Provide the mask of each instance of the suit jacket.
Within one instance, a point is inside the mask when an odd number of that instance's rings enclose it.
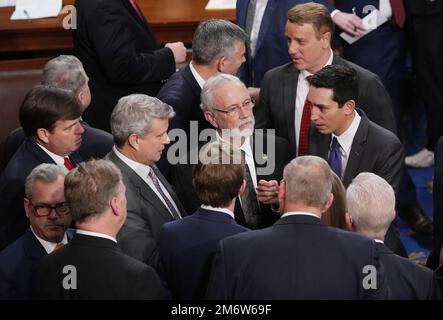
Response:
[[[23,202],[25,194],[25,181],[30,172],[38,165],[44,163],[55,163],[44,150],[38,146],[36,142],[26,139],[18,149],[9,162],[0,180],[0,250],[15,240],[24,233],[29,225],[29,221],[26,217]],[[76,165],[83,160],[77,151],[69,155],[71,162]]]
[[[158,256],[157,242],[161,227],[165,223],[174,220],[170,212],[152,189],[128,166],[111,150],[106,159],[112,161],[121,171],[126,189],[127,207],[127,218],[123,227],[119,232],[117,237],[119,245],[123,252],[145,263],[157,268]],[[175,203],[182,216],[185,216],[185,212],[176,194],[171,186],[157,169],[158,178],[165,187]]]
[[[289,141],[291,151],[294,156],[297,149],[295,134],[295,103],[299,71],[290,63],[274,69],[267,73],[262,84],[259,101],[255,109],[256,124],[256,128],[274,128],[277,135]],[[343,65],[354,68],[357,72],[359,80],[359,94],[357,104],[367,115],[372,121],[389,130],[395,132],[395,124],[392,110],[390,97],[376,75],[356,65],[335,55],[332,63]]]
[[[432,0],[434,1],[426,0],[404,0],[405,6],[409,15],[431,15],[443,13],[443,0]]]
[[[346,168],[342,180],[346,188],[358,174],[362,172],[370,172],[378,175],[383,178],[396,190],[398,189],[402,168],[404,161],[404,151],[403,146],[396,136],[391,132],[377,125],[368,119],[364,112],[357,110],[361,117],[361,121],[353,140]],[[331,140],[331,135],[322,134],[316,129],[314,125],[310,126],[310,140],[309,153],[321,157],[327,161]]]
[[[220,239],[249,230],[237,224],[232,217],[225,213],[199,208],[195,213],[182,219],[164,224],[161,231],[159,241],[160,270],[159,274],[167,283],[174,299],[183,300],[188,300],[203,299],[206,291],[213,258]]]
[[[75,4],[77,15],[77,29],[73,30],[74,53],[82,62],[85,70],[90,79],[89,83],[92,95],[91,106],[85,111],[84,118],[93,126],[110,132],[110,115],[119,98],[134,93],[140,93],[155,96],[160,88],[162,80],[166,79],[175,72],[175,64],[172,51],[168,48],[159,48],[147,21],[141,19],[128,0],[77,0]]]
[[[83,121],[80,121],[85,131],[82,135],[82,143],[78,150],[78,152],[83,160],[88,160],[92,158],[99,159],[103,158],[112,148],[113,144],[113,138],[111,134],[99,129],[93,128]],[[26,138],[23,129],[19,127],[10,132],[5,143],[5,164],[7,164],[16,151]]]
[[[310,2],[302,0],[269,0],[263,16],[259,31],[254,59],[251,59],[251,55],[248,47],[246,56],[247,60],[240,68],[238,74],[239,78],[246,84],[250,86],[260,87],[264,74],[269,70],[278,66],[282,65],[291,61],[288,52],[287,42],[285,36],[285,28],[287,20],[287,12],[294,6],[301,3]],[[250,0],[237,0],[236,7],[236,20],[238,25],[244,29],[246,25],[247,12]],[[331,8],[327,1],[314,1],[324,5]],[[252,72],[254,75],[254,80],[252,83],[251,78]]]
[[[24,234],[12,244],[0,252],[0,300],[25,300],[33,298],[34,288],[36,282],[35,275],[38,265],[41,260],[47,253],[44,248],[32,232],[29,227]],[[69,228],[67,231],[68,240],[70,240],[74,234],[75,230]]]
[[[159,278],[152,268],[121,252],[116,243],[111,240],[98,237],[76,234],[70,243],[57,251],[43,258],[37,275],[37,293],[39,298],[44,299],[69,300],[85,300],[104,299],[108,300],[125,299],[163,299],[168,297],[167,291],[162,286]],[[76,289],[66,289],[62,286],[67,276],[71,276],[71,285],[75,281]],[[76,271],[64,271],[65,266],[74,266]]]
[[[318,218],[305,215],[295,215],[281,218],[272,227],[240,234],[221,240],[215,257],[207,294],[208,299],[260,300],[279,299],[354,299],[385,298],[387,294],[382,272],[378,267],[379,263],[374,241],[359,235],[323,225]],[[363,288],[363,268],[368,265],[377,267],[377,290],[367,290]]]
[[[386,275],[386,280],[390,290],[390,299],[403,300],[418,300],[441,299],[441,294],[436,280],[432,271],[409,260],[395,254],[382,243],[377,243],[377,249],[380,255],[380,260],[385,269]]]
[[[280,181],[283,176],[283,169],[289,160],[288,153],[288,144],[285,140],[275,136],[266,134],[261,134],[256,131],[251,139],[252,149],[254,157],[257,174],[257,183],[260,179],[269,180],[275,180]],[[194,212],[200,207],[201,203],[193,186],[192,179],[192,172],[193,164],[198,163],[189,161],[190,155],[195,155],[199,152],[193,150],[187,156],[185,161],[172,166],[171,175],[171,181],[177,191],[177,194],[184,206],[187,212]],[[263,227],[271,225],[280,216],[272,210],[271,206],[260,203],[261,217],[258,227]],[[241,207],[240,203],[237,199],[234,212],[237,222],[244,226],[256,228],[258,226],[247,226]],[[274,160],[274,168],[268,172],[264,172],[260,173],[259,168],[266,168],[272,160]],[[275,152],[266,149],[269,144],[275,147]],[[256,143],[260,144],[263,140],[263,149],[256,148]],[[268,139],[275,138],[275,142]],[[272,153],[276,155],[271,158]]]

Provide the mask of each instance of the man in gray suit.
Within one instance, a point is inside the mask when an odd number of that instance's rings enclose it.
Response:
[[[395,124],[389,95],[376,75],[366,70],[333,54],[330,43],[334,24],[328,11],[323,5],[316,3],[307,3],[297,5],[289,10],[286,28],[286,36],[288,44],[288,50],[292,62],[271,70],[265,74],[261,87],[260,98],[255,110],[256,128],[275,128],[277,135],[289,141],[291,152],[295,155],[304,155],[307,151],[310,106],[305,107],[305,102],[309,87],[309,81],[310,77],[325,66],[333,64],[350,66],[356,70],[360,87],[358,94],[357,102],[371,120],[385,128],[395,132]]]
[[[115,146],[105,158],[115,163],[121,171],[126,190],[128,217],[123,227],[118,234],[118,243],[125,253],[155,267],[158,260],[157,241],[160,230],[164,223],[181,218],[184,214],[184,210],[171,186],[157,168],[154,163],[159,160],[163,150],[170,141],[167,133],[169,120],[174,114],[172,107],[155,98],[140,94],[133,94],[119,100],[111,116],[111,128],[114,138]]]
[[[404,152],[402,144],[394,134],[369,120],[363,111],[356,108],[356,99],[358,91],[358,76],[354,69],[339,65],[327,66],[313,76],[307,99],[312,104],[311,119],[313,123],[310,129],[310,154],[319,156],[327,160],[334,172],[342,179],[343,183],[347,187],[355,176],[362,172],[372,172],[384,178],[394,189],[398,188],[402,168],[404,160]],[[386,244],[394,252],[402,255],[406,255],[404,248],[400,241],[397,228],[393,224],[387,235]]]

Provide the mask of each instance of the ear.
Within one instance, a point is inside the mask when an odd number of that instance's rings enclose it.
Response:
[[[323,33],[322,38],[323,43],[322,45],[323,49],[327,49],[330,48],[331,44],[331,32],[328,31],[328,32]]]
[[[219,127],[218,122],[214,115],[210,112],[209,111],[205,111],[204,114],[205,118],[214,128],[218,129]]]
[[[113,213],[115,216],[119,216],[120,215],[118,206],[117,199],[116,197],[112,197],[111,201],[110,202],[111,209]]]
[[[343,106],[343,109],[346,115],[350,115],[354,112],[355,108],[355,104],[356,105],[354,100],[347,100]]]
[[[36,135],[39,140],[46,144],[50,143],[49,142],[49,137],[50,133],[49,130],[48,130],[44,128],[38,128],[36,132]]]
[[[354,231],[352,219],[351,215],[347,212],[345,212],[345,224],[348,231]]]
[[[246,186],[247,184],[246,180],[243,180],[243,181],[240,187],[239,191],[239,195],[243,195],[246,190]]]
[[[137,151],[139,151],[140,148],[139,143],[139,137],[135,134],[131,134],[129,137],[127,142],[129,146]]]
[[[334,195],[331,193],[329,196],[327,201],[323,209],[322,213],[327,211],[332,204],[334,200]]]
[[[85,104],[86,94],[85,90],[81,90],[78,94],[77,97],[80,102],[80,103],[82,106],[82,108]]]
[[[30,213],[30,209],[29,200],[25,198],[24,199],[24,207],[26,215],[26,216],[29,220]]]
[[[223,73],[224,67],[226,60],[226,58],[224,57],[220,57],[222,58],[218,59],[217,64],[217,68],[218,72],[219,72]]]

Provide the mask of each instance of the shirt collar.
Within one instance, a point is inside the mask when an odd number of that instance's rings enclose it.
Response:
[[[137,162],[129,158],[123,154],[114,146],[113,149],[114,153],[125,163],[143,179],[146,179],[150,173],[151,167],[147,165]]]
[[[336,136],[336,135],[332,133],[332,138],[336,137],[342,149],[348,154],[349,150],[351,149],[352,143],[359,126],[361,120],[361,116],[354,110],[354,118],[351,124],[345,132],[343,132],[340,136]],[[331,138],[331,142],[332,144],[332,140]]]
[[[320,219],[320,217],[314,214],[309,212],[297,211],[291,211],[293,212],[288,212],[284,213],[281,217],[283,218],[288,216],[299,215],[305,215],[314,217],[318,219]]]
[[[50,151],[46,148],[40,144],[38,142],[37,144],[44,152],[48,154],[53,161],[58,165],[60,165],[64,166],[64,157],[56,154]]]
[[[30,226],[32,232],[37,239],[44,248],[45,250],[48,254],[52,252],[57,244],[58,243],[53,243],[43,239],[38,236],[35,231],[34,231],[32,226]],[[62,239],[61,243],[66,244],[68,243],[67,236],[66,232],[65,232]]]
[[[299,77],[299,81],[304,80],[309,76],[312,76],[313,74],[306,70],[301,70],[300,73],[301,77]],[[333,53],[332,49],[330,49],[330,56],[328,60],[324,66],[321,68],[325,68],[324,67],[332,64],[334,54]]]
[[[88,231],[79,229],[77,229],[76,233],[79,234],[81,234],[89,236],[98,237],[108,239],[116,243],[117,243],[117,240],[113,237],[110,236],[106,234],[95,232]]]
[[[192,60],[189,64],[190,69],[192,74],[199,85],[201,89],[204,85],[206,81],[204,80],[193,66]]]
[[[214,207],[207,205],[203,205],[202,203],[201,208],[203,209],[215,211],[220,212],[227,214],[233,218],[234,219],[235,219],[234,214],[232,211],[226,208]]]

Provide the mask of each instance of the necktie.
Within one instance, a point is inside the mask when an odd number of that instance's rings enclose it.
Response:
[[[140,9],[135,1],[136,0],[129,0],[129,1],[134,9],[137,13],[141,20],[144,21],[144,17]]]
[[[74,167],[68,156],[65,156],[64,159],[64,165],[68,170],[72,170]]]
[[[393,24],[401,28],[404,24],[406,19],[406,15],[405,8],[403,2],[403,0],[390,0],[392,11]]]
[[[56,245],[51,252],[51,253],[56,251],[63,247],[65,244],[64,245],[61,241],[60,243],[57,243]]]
[[[148,175],[149,177],[152,181],[155,187],[161,196],[164,200],[168,208],[174,219],[180,219],[181,217],[174,206],[169,199],[165,194],[162,189],[159,182],[158,178],[152,167],[151,166],[151,170],[150,170]]]
[[[304,104],[300,128],[299,142],[299,146],[298,155],[301,156],[306,155],[308,152],[309,138],[309,128],[311,121],[311,103],[306,99]],[[306,77],[306,79],[310,84],[312,77],[311,75]]]
[[[331,168],[337,175],[341,180],[342,167],[341,158],[341,154],[340,145],[336,137],[334,137],[331,144],[329,157],[328,162]]]
[[[261,223],[260,218],[260,209],[257,197],[249,167],[244,160],[245,166],[245,171],[246,189],[244,193],[240,196],[242,209],[247,225],[252,228],[259,228]],[[244,159],[245,153],[242,149],[242,155]]]

